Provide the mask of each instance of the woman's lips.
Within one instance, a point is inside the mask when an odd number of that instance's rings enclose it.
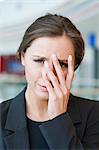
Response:
[[[46,86],[39,85],[41,90],[45,92],[49,92],[48,91],[47,89]]]

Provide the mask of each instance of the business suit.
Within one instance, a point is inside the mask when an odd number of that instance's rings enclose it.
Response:
[[[68,108],[68,112],[65,113],[49,121],[45,122],[41,125],[39,126],[42,134],[47,142],[50,149],[54,150],[55,149],[66,150],[71,149],[75,150],[77,149],[82,150],[87,149],[98,150],[99,148],[99,102],[94,101],[90,101],[74,96],[71,93],[69,100]],[[2,103],[0,106],[1,123],[0,128],[0,150],[9,150],[13,149],[14,150],[18,149],[22,150],[28,150],[30,149],[29,144],[29,137],[28,133],[26,117],[25,110],[25,88],[20,94],[13,99],[7,101]]]

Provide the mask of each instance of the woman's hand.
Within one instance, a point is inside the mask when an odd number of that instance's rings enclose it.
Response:
[[[74,74],[74,69],[73,64],[72,57],[73,56],[69,55],[68,60],[68,70],[66,78],[62,69],[56,56],[54,54],[53,56],[53,63],[55,70],[57,74],[57,77],[55,75],[50,68],[48,62],[47,64],[47,60],[44,65],[45,65],[45,67],[43,71],[42,70],[42,75],[46,86],[49,94],[48,107],[48,113],[49,119],[52,119],[67,111],[68,99],[69,99],[70,91],[71,86]],[[57,78],[58,77],[58,80]]]

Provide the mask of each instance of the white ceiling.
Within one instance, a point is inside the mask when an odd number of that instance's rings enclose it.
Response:
[[[0,54],[4,54],[15,53],[18,47],[24,32],[24,31],[27,27],[29,25],[38,17],[48,12],[53,13],[55,13],[67,16],[68,17],[83,31],[81,32],[87,32],[87,27],[89,31],[90,30],[95,30],[99,31],[98,27],[99,25],[99,4],[99,0],[26,0],[0,0],[0,36]],[[98,25],[96,29],[95,24],[96,22],[97,23],[96,25]]]
[[[1,26],[7,27],[5,26],[15,25],[19,23],[23,22],[27,19],[32,18],[36,18],[36,16],[41,15],[41,14],[54,9],[55,8],[56,8],[65,2],[66,3],[71,0],[1,0],[0,5],[0,15],[1,21],[2,19]]]

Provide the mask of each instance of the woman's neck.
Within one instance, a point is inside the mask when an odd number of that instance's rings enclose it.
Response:
[[[36,98],[36,94],[35,96],[34,93],[27,88],[25,95],[26,101],[26,115],[31,119],[35,121],[45,121],[49,120],[47,111],[48,107],[48,101],[47,100],[43,100],[37,97]]]

